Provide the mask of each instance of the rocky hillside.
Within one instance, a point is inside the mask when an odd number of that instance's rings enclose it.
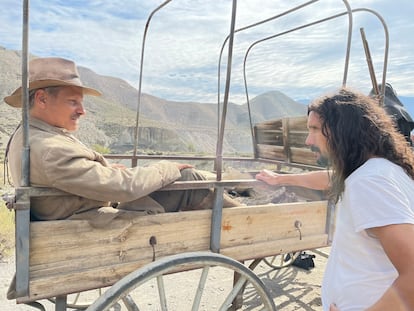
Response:
[[[147,152],[149,150],[160,152],[193,152],[205,154],[215,154],[217,131],[217,105],[213,103],[202,103],[174,102],[152,96],[148,94],[143,94],[140,111],[139,149]],[[91,146],[96,144],[107,147],[114,153],[130,152],[133,148],[138,93],[136,89],[126,82],[120,79],[97,74],[90,69],[81,67],[80,72],[82,79],[85,83],[102,91],[104,96],[98,98],[90,97],[85,97],[85,105],[88,113],[84,118],[80,129],[77,135],[82,141]],[[250,153],[252,149],[248,119],[248,112],[246,104],[242,105],[229,104],[227,114],[224,153]],[[305,106],[296,102],[279,92],[273,91],[251,99],[252,118],[254,122],[286,116],[302,115],[306,113]],[[0,94],[1,98],[11,93],[21,82],[21,67],[20,52],[0,48]],[[13,109],[1,100],[0,105],[0,152],[4,152],[5,145],[9,136],[21,118],[19,109]]]

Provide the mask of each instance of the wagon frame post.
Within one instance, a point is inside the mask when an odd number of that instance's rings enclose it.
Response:
[[[15,238],[16,244],[16,295],[19,297],[28,295],[29,291],[29,254],[30,244],[29,240],[30,234],[30,201],[29,188],[24,187],[30,187],[30,175],[29,171],[30,167],[29,127],[28,118],[29,118],[28,89],[28,52],[29,48],[28,44],[29,30],[29,0],[23,0],[23,23],[22,46],[22,117],[23,137],[22,160],[22,191],[22,195],[16,195],[16,212],[15,210],[16,224]]]

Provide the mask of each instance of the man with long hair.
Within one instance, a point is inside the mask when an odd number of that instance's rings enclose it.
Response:
[[[330,197],[337,205],[336,223],[334,238],[322,285],[322,302],[325,311],[376,310],[414,310],[414,264],[414,153],[383,108],[379,106],[376,100],[362,94],[343,88],[333,95],[321,97],[310,104],[308,111],[308,125],[309,133],[305,143],[317,150],[318,157],[327,159],[329,164]]]

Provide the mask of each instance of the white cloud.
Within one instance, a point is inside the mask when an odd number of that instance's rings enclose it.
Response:
[[[152,0],[108,1],[98,0],[84,1],[32,0],[30,19],[30,52],[39,56],[57,55],[73,59],[80,65],[87,67],[100,74],[121,77],[137,87],[138,79],[142,38],[147,15],[163,2]],[[155,14],[150,25],[145,53],[143,91],[158,96],[174,100],[215,102],[217,97],[217,74],[220,48],[230,29],[231,1],[173,0]],[[312,97],[341,85],[344,65],[347,20],[345,16],[331,21],[259,43],[253,47],[247,58],[246,71],[250,98],[262,92],[277,89],[294,98]],[[367,7],[378,11],[387,21],[391,39],[388,70],[388,79],[400,95],[414,96],[413,74],[414,68],[414,41],[409,39],[414,29],[410,14],[413,10],[414,4],[409,0],[400,0],[398,8],[387,0],[349,0],[352,7]],[[243,60],[249,46],[256,41],[327,16],[346,11],[342,1],[322,0],[304,9],[257,27],[236,34],[230,100],[242,103],[245,101],[243,74]],[[373,14],[365,12],[354,13],[354,30],[348,81],[348,85],[354,85],[367,93],[371,86],[359,32],[359,27],[364,27],[370,45],[378,80],[382,79],[382,64],[384,40],[382,25]],[[258,21],[276,15],[304,2],[298,0],[285,2],[244,0],[237,3],[236,29]],[[2,0],[0,4],[0,46],[12,49],[21,49],[21,8],[12,0]],[[223,93],[227,47],[223,53],[221,79],[221,93]]]

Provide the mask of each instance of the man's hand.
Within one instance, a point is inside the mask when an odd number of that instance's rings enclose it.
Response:
[[[276,185],[281,183],[280,178],[278,178],[280,175],[269,170],[265,169],[263,170],[254,177],[258,180],[259,180],[263,181],[270,185]]]
[[[120,163],[112,163],[109,165],[113,168],[124,169],[126,168],[126,166]]]
[[[177,167],[180,171],[187,168],[194,168],[194,166],[189,164],[175,163],[177,166]]]
[[[335,304],[331,304],[330,307],[329,311],[339,311],[339,310],[336,306]]]

